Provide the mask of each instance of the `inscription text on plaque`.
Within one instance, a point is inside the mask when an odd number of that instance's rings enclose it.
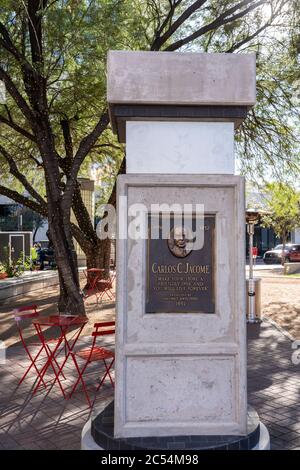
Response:
[[[148,216],[148,229],[149,233],[147,251],[147,280],[146,313],[215,313],[215,299],[214,284],[215,268],[214,264],[215,258],[215,215],[205,214],[203,227],[204,233],[204,242],[202,249],[193,249],[192,245],[186,244],[186,235],[182,224],[182,220],[173,216],[170,221],[170,233],[168,239],[151,239],[151,228],[157,227],[161,228],[162,213]],[[193,216],[193,225],[195,225],[195,216]]]

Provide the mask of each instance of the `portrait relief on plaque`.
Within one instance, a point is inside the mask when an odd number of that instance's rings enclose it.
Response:
[[[168,240],[167,239],[168,246],[172,254],[177,257],[182,258],[186,257],[192,250],[192,246],[188,246],[192,243],[192,235],[190,229],[186,228],[181,225],[178,225],[171,229]]]
[[[191,215],[190,223],[186,227],[182,218],[174,215],[170,217],[170,227],[167,238],[162,236],[163,214],[151,214],[148,218],[148,231],[146,268],[147,282],[145,313],[215,313],[215,214],[204,214],[204,219],[200,225],[203,232],[203,243],[200,248],[194,241],[196,221],[196,215]],[[161,235],[154,238],[150,236],[153,230]]]

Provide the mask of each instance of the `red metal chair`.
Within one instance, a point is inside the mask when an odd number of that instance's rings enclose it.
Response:
[[[37,305],[28,305],[30,306],[25,306],[14,309],[13,312],[14,319],[16,323],[19,335],[23,346],[30,360],[30,364],[20,380],[18,386],[21,384],[31,369],[34,368],[40,380],[46,388],[46,384],[41,373],[38,368],[36,363],[42,352],[45,351],[47,355],[51,352],[49,345],[57,343],[57,339],[53,338],[49,339],[44,339],[44,344],[41,344],[41,342],[30,342],[26,343],[22,330],[21,326],[23,321],[27,319],[33,319],[39,317],[39,313],[37,311]],[[35,348],[40,345],[40,347],[38,351],[34,357],[30,351],[31,347]],[[59,367],[56,361],[55,362],[57,367]],[[44,349],[47,348],[47,351]]]
[[[113,300],[115,299],[115,295],[112,289],[113,289],[113,284],[115,280],[116,274],[111,274],[108,279],[102,279],[98,281],[97,282],[97,286],[99,294],[100,292],[99,299],[101,302],[106,294],[109,300]]]
[[[69,395],[69,399],[73,395],[80,381],[81,382],[90,408],[92,408],[94,400],[92,404],[91,402],[83,376],[89,364],[95,361],[102,361],[105,367],[105,371],[96,390],[97,393],[107,376],[114,388],[114,383],[110,371],[114,363],[115,357],[115,352],[103,347],[96,346],[96,341],[99,336],[111,335],[115,333],[115,321],[110,321],[108,322],[94,323],[94,330],[92,334],[93,339],[91,347],[83,349],[75,353],[72,353],[74,361],[78,374],[78,378],[73,387]],[[76,357],[86,360],[81,370],[80,369]]]
[[[96,295],[97,302],[98,304],[98,298],[101,294],[101,292],[98,287],[98,283],[101,279],[102,275],[105,271],[104,269],[96,268],[90,268],[88,269],[83,271],[87,281],[83,299],[85,300],[87,298],[93,295]]]

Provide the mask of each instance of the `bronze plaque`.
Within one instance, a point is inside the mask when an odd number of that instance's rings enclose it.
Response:
[[[214,282],[215,268],[214,264],[215,252],[215,215],[205,214],[203,227],[204,233],[204,243],[202,249],[187,249],[185,241],[181,238],[179,233],[182,229],[182,220],[171,216],[169,238],[165,238],[151,239],[151,226],[161,230],[162,215],[154,214],[148,216],[147,267],[147,280],[146,313],[215,313],[215,301]],[[193,224],[195,224],[195,216],[193,216]]]

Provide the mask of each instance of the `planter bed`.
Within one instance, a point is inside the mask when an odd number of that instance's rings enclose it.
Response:
[[[23,274],[19,277],[8,278],[8,277],[2,279],[0,274],[0,302],[2,305],[6,303],[11,301],[11,298],[20,295],[36,290],[41,289],[46,289],[51,286],[59,284],[58,271],[34,271],[32,272],[27,272]]]

